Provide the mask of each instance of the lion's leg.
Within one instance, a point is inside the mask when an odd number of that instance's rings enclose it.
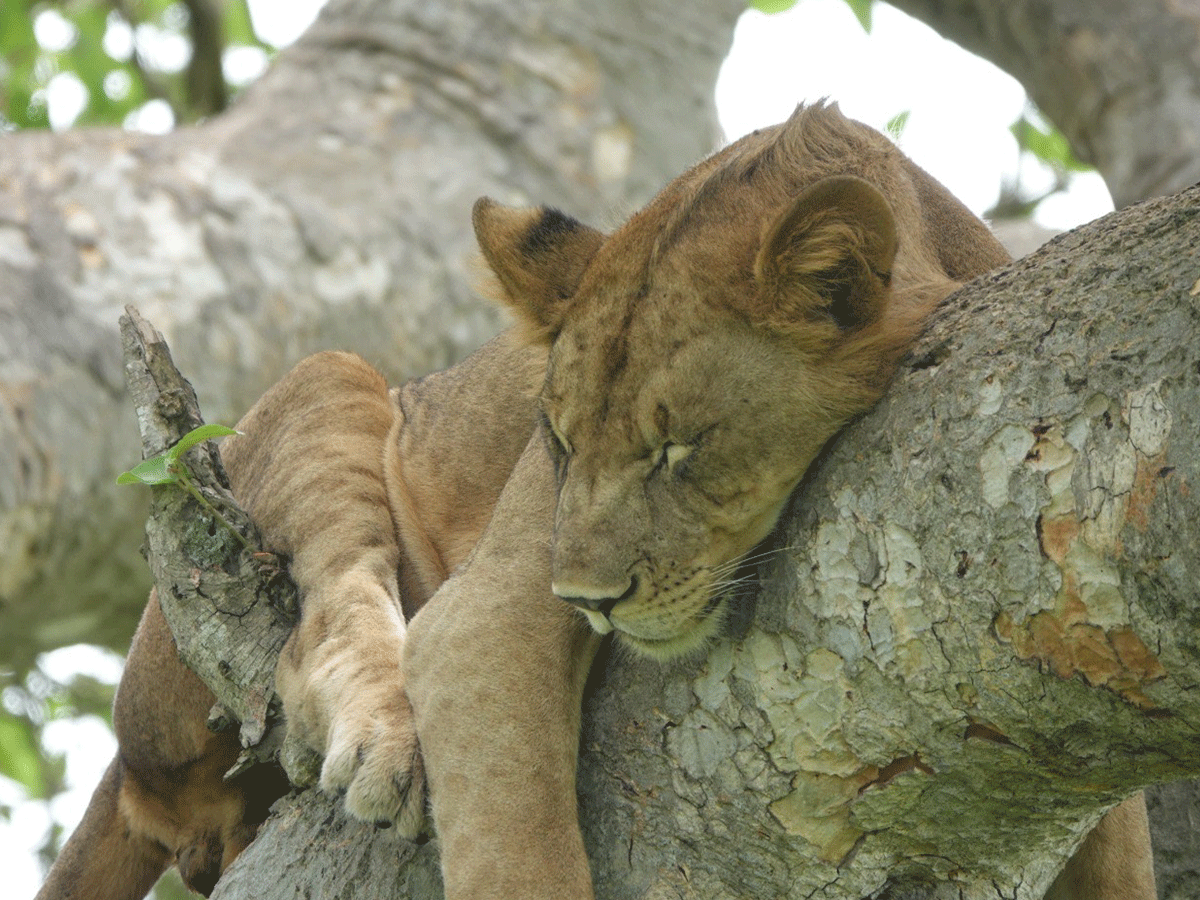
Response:
[[[1046,900],[1153,900],[1157,897],[1147,815],[1144,795],[1139,793],[1110,810],[1100,821],[1069,861],[1046,895]]]
[[[361,358],[347,353],[321,353],[303,360],[259,401],[238,426],[245,435],[229,439],[222,451],[235,493],[262,530],[267,547],[290,557],[290,571],[301,593],[301,618],[280,655],[275,682],[283,701],[290,741],[298,741],[324,756],[319,784],[330,792],[345,790],[347,810],[362,819],[395,821],[405,834],[416,834],[423,815],[422,779],[416,739],[400,670],[400,656],[406,629],[397,581],[400,552],[388,504],[383,472],[384,446],[396,416],[382,377]]]
[[[121,761],[117,757],[111,763],[91,799],[83,818],[63,848],[35,900],[65,900],[69,898],[88,898],[92,900],[141,900],[170,863],[170,856],[165,847],[130,827],[119,809],[120,788],[124,778]]]
[[[549,590],[549,553],[554,511],[554,476],[539,434],[529,445],[499,501],[493,519],[466,567],[447,582],[414,618],[405,651],[404,665],[428,775],[432,814],[440,841],[446,900],[543,900],[578,900],[592,897],[590,873],[579,830],[575,786],[582,688],[599,640],[579,616]]]
[[[168,865],[176,863],[187,885],[205,894],[251,839],[268,806],[287,789],[281,780],[255,770],[245,782],[227,783],[222,776],[234,764],[240,749],[235,733],[213,734],[205,724],[214,699],[210,691],[180,660],[156,597],[152,593],[132,644],[114,704],[113,718],[119,751],[93,795],[83,819],[57,859],[39,898],[89,897],[95,900],[141,899]]]

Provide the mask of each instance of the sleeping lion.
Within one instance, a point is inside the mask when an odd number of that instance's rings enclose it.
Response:
[[[591,898],[592,887],[576,811],[575,780],[582,686],[603,634],[656,659],[693,653],[718,636],[729,599],[724,589],[739,561],[768,535],[793,489],[830,436],[877,400],[932,309],[959,285],[1009,259],[984,225],[878,132],[844,118],[834,106],[800,107],[786,123],[748,135],[685,173],[610,236],[551,209],[509,209],[481,199],[472,215],[479,245],[518,324],[456,367],[389,391],[381,377],[356,355],[326,352],[306,359],[260,400],[221,450],[237,497],[261,528],[267,547],[286,557],[302,597],[302,617],[279,658],[276,680],[291,740],[321,754],[320,788],[343,793],[350,814],[417,834],[428,802],[450,900]],[[221,779],[238,752],[236,736],[205,729],[211,694],[179,661],[153,595],[134,640],[113,713],[120,749],[38,898],[140,899],[167,866],[177,865],[189,887],[206,894],[250,839],[283,784]],[[1111,812],[1072,860],[1051,895],[1092,900],[1150,900],[1154,895],[1144,808],[1139,797]]]

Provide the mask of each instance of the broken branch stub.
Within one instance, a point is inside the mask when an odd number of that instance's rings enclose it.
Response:
[[[251,548],[261,546],[255,527],[230,494],[228,481],[214,443],[206,440],[183,455],[189,481],[210,506],[201,503],[177,485],[154,486],[146,530],[145,552],[163,613],[171,629],[181,658],[211,689],[219,705],[209,723],[222,728],[231,716],[240,723],[240,741],[245,748],[259,745],[266,733],[274,694],[273,675],[278,654],[291,629],[297,605],[295,587],[271,555],[247,550],[237,535],[243,536]],[[164,337],[130,305],[120,320],[126,380],[137,413],[144,458],[162,453],[203,422],[194,390],[174,365]]]

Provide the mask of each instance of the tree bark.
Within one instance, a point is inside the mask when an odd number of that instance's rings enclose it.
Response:
[[[1200,350],[1192,338],[1200,324],[1200,187],[1126,210],[1056,240],[1027,260],[976,282],[948,300],[882,403],[841,437],[795,499],[774,553],[760,566],[761,593],[705,659],[671,668],[617,654],[601,667],[586,712],[580,778],[582,818],[599,898],[867,897],[1040,898],[1064,860],[1106,808],[1146,785],[1200,773],[1200,634],[1195,585],[1200,582],[1200,460]],[[287,800],[217,889],[220,899],[291,897],[297,881],[338,897],[438,897],[435,856],[340,816],[334,801],[310,794]],[[320,822],[330,823],[338,840],[313,840]]]
[[[1017,0],[890,0],[893,4],[1017,77],[1035,102],[1065,134],[1077,156],[1100,170],[1118,208],[1141,199],[1178,191],[1200,180],[1200,56],[1196,51],[1200,22],[1200,5],[1174,0]],[[1161,786],[1150,791],[1151,815],[1161,897],[1181,900],[1200,894],[1196,855],[1164,848],[1179,846],[1200,816],[1195,786]]]
[[[1175,192],[1200,181],[1200,57],[1195,50],[1200,29],[1200,6],[1183,0],[922,0],[889,0],[892,4],[1017,77],[1031,97],[1068,138],[1077,157],[1100,170],[1118,208],[1139,200]]]
[[[710,90],[731,38],[741,0],[584,2],[471,0],[447,5],[407,0],[334,0],[310,30],[234,108],[202,125],[159,137],[104,131],[4,134],[0,160],[0,484],[0,658],[21,670],[42,650],[82,640],[125,648],[149,583],[137,546],[146,507],[143,493],[113,486],[115,474],[137,462],[137,432],[124,392],[116,327],[120,310],[132,302],[165,332],[182,367],[190,373],[212,422],[231,423],[298,358],[319,348],[355,348],[396,380],[447,366],[499,329],[502,314],[472,293],[469,209],[480,194],[530,205],[550,199],[575,215],[600,223],[645,201],[656,188],[713,147],[717,134]]]

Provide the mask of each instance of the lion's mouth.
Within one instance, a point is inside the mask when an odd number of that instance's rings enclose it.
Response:
[[[688,655],[708,645],[713,637],[718,633],[725,618],[726,602],[731,592],[726,590],[713,592],[700,609],[665,630],[659,620],[654,628],[638,627],[647,624],[636,616],[622,616],[620,606],[614,608],[608,618],[599,613],[588,616],[594,630],[603,635],[614,631],[619,641],[642,655],[661,660]]]
[[[579,609],[587,618],[593,630],[600,635],[606,635],[614,631],[615,627],[609,616],[602,612],[595,610]]]

